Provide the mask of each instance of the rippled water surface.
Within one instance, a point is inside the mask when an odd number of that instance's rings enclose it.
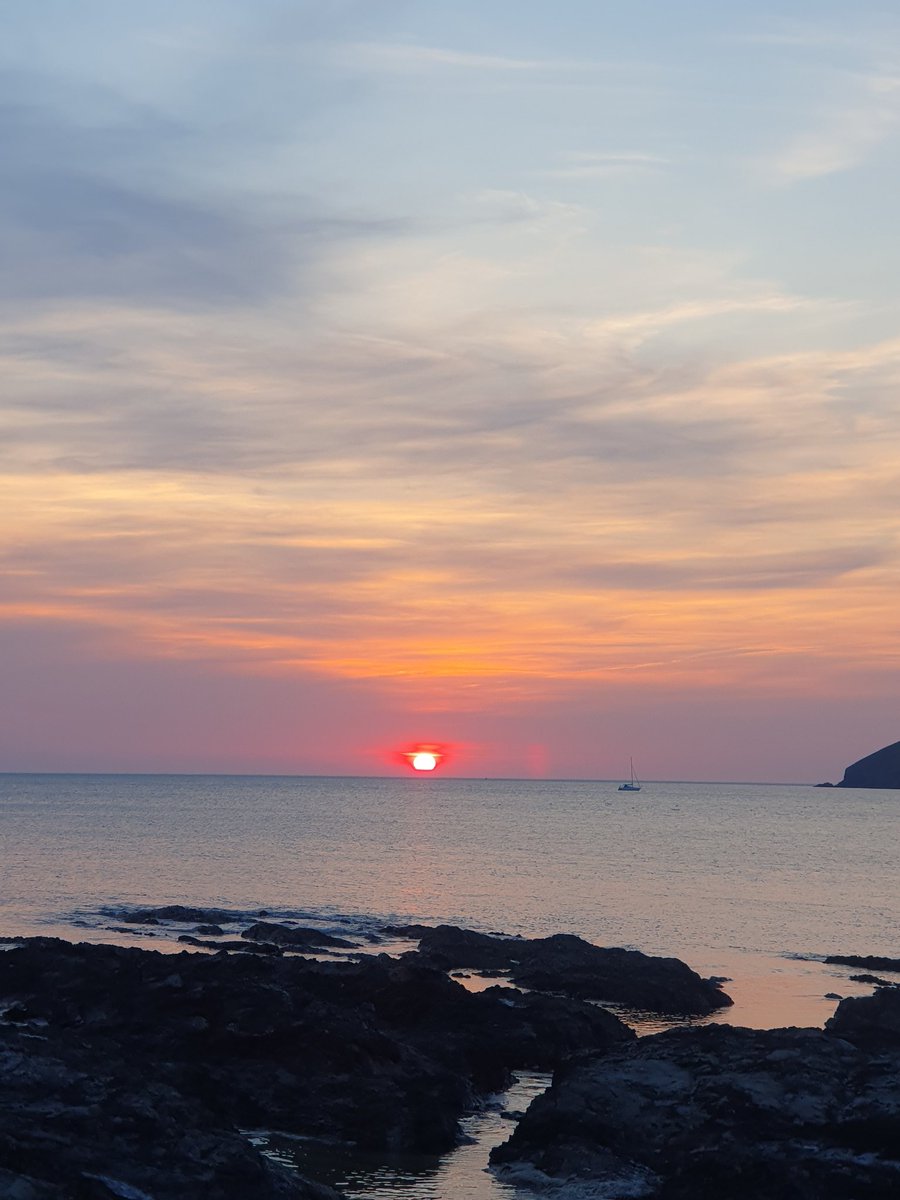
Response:
[[[357,934],[386,920],[442,921],[533,936],[568,930],[604,945],[624,945],[683,958],[703,974],[727,976],[736,1003],[723,1019],[748,1025],[821,1024],[835,1007],[825,994],[858,991],[847,971],[796,957],[835,952],[900,956],[900,861],[896,852],[900,792],[725,784],[649,783],[637,794],[618,793],[616,783],[466,780],[413,776],[394,779],[256,777],[0,775],[0,835],[3,854],[0,935],[54,932],[69,937],[125,941],[108,912],[133,906],[173,903],[302,914]],[[485,1114],[478,1128],[479,1148],[456,1152],[448,1162],[400,1168],[388,1179],[352,1164],[354,1196],[424,1200],[437,1195],[483,1198],[514,1194],[485,1174],[486,1146],[506,1135],[502,1119]],[[175,950],[174,933],[161,928],[149,944]],[[469,1172],[448,1182],[446,1170]]]
[[[179,903],[306,908],[349,914],[451,921],[527,934],[572,931],[594,940],[707,960],[748,953],[855,951],[894,953],[900,894],[900,868],[896,851],[900,793],[754,785],[648,784],[639,794],[621,794],[614,783],[456,780],[412,777],[398,779],[163,776],[0,776],[0,827],[4,856],[1,928],[14,933],[97,905]]]

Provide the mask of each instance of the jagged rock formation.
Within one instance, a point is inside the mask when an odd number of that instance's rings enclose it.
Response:
[[[845,1000],[826,1029],[749,1030],[721,1025],[671,1031],[575,1060],[557,1070],[551,1089],[533,1102],[508,1142],[492,1151],[491,1162],[506,1178],[559,1187],[558,1195],[602,1195],[660,1200],[774,1200],[894,1200],[900,1193],[900,991],[888,990],[871,997]]]
[[[900,740],[875,752],[853,763],[845,769],[844,777],[837,786],[860,788],[900,789]]]
[[[507,974],[516,984],[530,990],[552,992],[578,999],[618,1004],[633,1009],[682,1016],[706,1015],[733,1002],[716,981],[703,979],[679,959],[646,955],[640,951],[597,946],[571,934],[558,934],[543,938],[525,939],[491,935],[447,925],[432,927],[417,925],[397,928],[397,932],[419,939],[419,952],[426,960],[444,968],[466,968]]]
[[[592,1004],[496,987],[472,994],[414,953],[397,960],[377,955],[355,962],[318,962],[287,955],[179,954],[33,938],[0,952],[0,1197],[19,1200],[185,1200],[321,1200],[335,1195],[264,1159],[237,1130],[267,1128],[345,1143],[373,1151],[443,1152],[457,1143],[459,1117],[485,1093],[507,1086],[512,1068],[552,1070],[568,1057],[635,1040],[635,1033],[610,1013]]]

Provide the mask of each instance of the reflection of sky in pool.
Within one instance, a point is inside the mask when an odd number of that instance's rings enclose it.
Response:
[[[279,1161],[297,1168],[310,1177],[339,1188],[352,1200],[461,1200],[499,1200],[525,1195],[511,1184],[498,1179],[486,1169],[490,1149],[508,1138],[514,1126],[513,1120],[501,1114],[520,1112],[549,1084],[549,1075],[519,1073],[515,1084],[484,1111],[463,1119],[463,1132],[474,1140],[441,1157],[404,1155],[390,1157],[348,1154],[343,1148],[330,1148],[282,1135],[253,1133],[252,1140]]]

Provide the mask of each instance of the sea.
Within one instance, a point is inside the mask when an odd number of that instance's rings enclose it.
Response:
[[[623,946],[682,959],[704,976],[719,976],[736,1003],[709,1019],[760,1028],[788,1025],[822,1026],[841,997],[870,991],[852,969],[823,963],[829,953],[900,956],[900,792],[731,783],[648,782],[636,793],[618,792],[618,781],[462,779],[422,774],[393,778],[253,776],[0,774],[0,940],[35,934],[180,952],[186,925],[129,926],[122,918],[134,909],[174,904],[232,910],[237,921],[267,909],[271,919],[298,920],[358,940],[361,951],[407,949],[375,940],[385,924],[445,922],[485,931],[537,936],[569,931],[603,946]],[[268,1154],[344,1189],[351,1200],[499,1200],[532,1195],[486,1171],[488,1150],[512,1132],[508,1112],[520,1110],[548,1084],[543,1076],[521,1075],[512,1091],[465,1120],[470,1142],[440,1159],[362,1159],[326,1151],[264,1129],[247,1132]],[[646,1014],[625,1014],[643,1035],[665,1024]]]

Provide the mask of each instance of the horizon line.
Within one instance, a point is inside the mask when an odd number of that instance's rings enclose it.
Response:
[[[2,769],[0,777],[29,776],[87,777],[94,776],[137,778],[237,778],[398,780],[406,778],[428,780],[443,779],[466,782],[577,783],[619,784],[622,777],[448,775],[428,772],[386,774],[333,774],[317,772],[227,771],[204,771],[70,770],[10,770]],[[712,780],[654,778],[642,780],[642,786],[653,784],[679,784],[755,786],[838,787],[838,784],[811,783],[806,781],[718,779]]]

